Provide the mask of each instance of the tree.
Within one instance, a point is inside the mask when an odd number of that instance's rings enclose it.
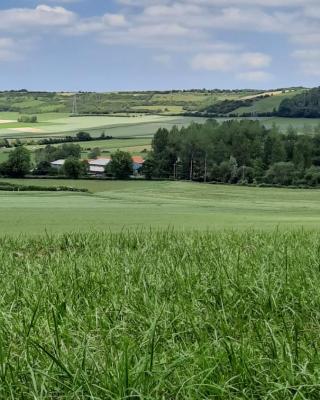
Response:
[[[145,178],[149,180],[152,179],[154,171],[155,165],[154,159],[152,157],[148,157],[150,158],[146,159],[143,165],[142,169],[141,171],[143,175],[144,173]]]
[[[73,179],[77,179],[82,175],[84,175],[86,170],[85,165],[83,162],[75,158],[69,157],[71,158],[66,159],[66,160],[63,167],[64,172],[66,176]]]
[[[111,157],[111,159],[110,168],[108,168],[113,176],[118,179],[126,179],[130,177],[130,176],[133,172],[131,155],[127,152],[122,151],[118,150],[118,151],[114,153]]]
[[[92,149],[88,156],[91,159],[97,159],[100,155],[101,157],[101,149],[98,147],[96,147]]]
[[[34,175],[39,175],[39,176],[43,175],[47,175],[56,174],[57,171],[53,168],[52,167],[50,162],[48,161],[40,161],[37,166],[35,170],[33,172]]]
[[[92,140],[92,138],[90,134],[90,133],[82,131],[78,132],[76,136],[79,141],[88,141]]]
[[[306,183],[311,186],[315,186],[320,184],[320,167],[314,166],[306,170],[305,177]]]
[[[50,161],[48,162],[54,161],[60,159],[65,159],[69,157],[80,159],[81,157],[81,146],[77,144],[69,143],[65,143],[61,146],[56,146],[48,145],[43,148],[37,149],[35,152],[35,156],[36,162],[45,161]]]
[[[7,162],[3,163],[2,168],[1,168],[5,174],[11,177],[23,178],[27,174],[30,172],[31,166],[31,158],[30,151],[23,146],[19,146],[9,153],[9,157]]]
[[[267,172],[266,174],[266,178],[267,182],[274,184],[286,185],[290,185],[294,183],[294,179],[297,175],[294,164],[290,162],[280,162],[273,164]]]

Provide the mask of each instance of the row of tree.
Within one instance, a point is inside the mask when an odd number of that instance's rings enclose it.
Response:
[[[270,130],[257,121],[247,120],[240,121],[234,120],[227,121],[221,124],[214,120],[209,120],[204,124],[193,124],[186,128],[159,129],[155,135],[152,144],[152,149],[143,169],[145,176],[150,179],[159,178],[230,183],[267,184],[278,185],[308,185],[313,186],[320,184],[320,132],[312,135],[298,134],[291,126],[286,133],[282,133],[275,125]]]
[[[320,118],[320,86],[319,88],[315,88],[297,95],[291,98],[284,99],[281,103],[278,110],[277,115],[283,117],[308,118]]]
[[[22,146],[17,147],[9,153],[8,160],[0,164],[0,176],[18,178],[22,178],[29,174],[40,176],[53,176],[57,175],[75,179],[88,176],[89,172],[89,166],[87,160],[81,160],[81,146],[73,144],[64,144],[61,146],[56,147],[49,145],[42,149],[39,149],[36,153],[36,165],[34,166],[32,162],[31,152],[26,147]],[[111,163],[106,167],[105,174],[110,177],[118,179],[128,179],[133,173],[133,168],[131,156],[128,152],[118,151],[111,155]],[[63,167],[58,170],[52,167],[50,162],[60,158],[65,160]]]

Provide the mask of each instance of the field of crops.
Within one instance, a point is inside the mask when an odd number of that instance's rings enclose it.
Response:
[[[320,286],[319,263],[320,235],[306,231],[259,233],[255,232],[183,233],[163,231],[139,233],[68,235],[57,237],[0,239],[1,308],[0,323],[0,397],[4,399],[226,399],[318,399],[320,395],[319,374]]]
[[[49,114],[45,119],[39,120],[39,123],[35,124],[31,124],[12,122],[4,123],[5,117],[2,117],[0,112],[0,119],[2,119],[2,123],[0,125],[0,137],[38,137],[62,135],[70,134],[82,130],[90,130],[120,128],[137,127],[152,124],[159,126],[178,119],[176,117],[154,116],[129,116],[117,117],[113,116],[85,117],[68,117],[58,118],[58,115]],[[36,130],[33,135],[32,129]]]
[[[296,229],[302,227],[318,230],[320,226],[320,190],[302,190],[240,187],[234,186],[210,185],[182,182],[157,182],[135,181],[124,182],[114,181],[92,181],[81,180],[77,181],[59,180],[6,180],[22,184],[64,186],[88,188],[92,194],[72,193],[52,193],[0,192],[0,235],[21,233],[36,234],[45,232],[96,231],[108,231],[117,232],[125,229],[174,228],[180,230],[222,230],[231,228],[237,230],[256,229],[271,230],[277,227],[281,229]]]
[[[256,113],[271,112],[278,109],[281,102],[285,99],[290,98],[299,94],[303,92],[303,90],[293,90],[295,91],[285,93],[279,92],[272,95],[272,96],[261,99],[254,101],[253,105],[249,107],[241,107],[232,112],[240,115],[244,113]]]

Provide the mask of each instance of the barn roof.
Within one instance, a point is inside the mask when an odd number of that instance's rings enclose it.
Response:
[[[88,164],[91,166],[104,166],[108,165],[111,161],[111,159],[109,158],[98,158],[94,160],[88,160]]]
[[[64,159],[58,159],[60,160],[56,160],[50,163],[51,165],[55,165],[60,166],[64,165],[65,161]]]
[[[138,164],[142,164],[146,161],[140,156],[133,156],[132,159],[133,163]]]

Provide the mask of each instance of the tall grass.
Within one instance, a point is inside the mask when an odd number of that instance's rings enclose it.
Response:
[[[25,237],[0,239],[0,399],[308,399],[320,399],[320,235],[312,232],[268,233],[179,233],[167,232],[107,234],[78,234],[33,239]]]

